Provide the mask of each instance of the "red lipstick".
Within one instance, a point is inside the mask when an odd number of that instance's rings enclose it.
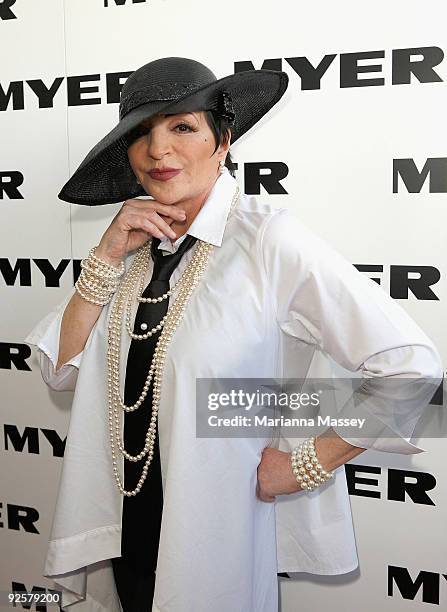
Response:
[[[166,167],[164,168],[155,168],[149,171],[149,175],[155,180],[166,181],[172,178],[180,173],[181,169]]]

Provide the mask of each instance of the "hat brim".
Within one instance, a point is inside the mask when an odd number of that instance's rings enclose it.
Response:
[[[287,88],[289,78],[285,72],[261,69],[245,71],[223,77],[175,100],[160,100],[143,104],[135,108],[122,118],[118,124],[92,148],[73,175],[63,187],[58,196],[62,200],[73,203],[92,206],[114,203],[142,195],[148,195],[138,183],[129,162],[127,153],[128,143],[126,136],[145,119],[160,113],[176,113],[212,109],[218,91],[226,90],[230,93],[234,105],[235,120],[232,130],[232,144],[254,125],[280,100]]]

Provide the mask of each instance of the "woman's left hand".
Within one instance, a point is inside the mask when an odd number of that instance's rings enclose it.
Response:
[[[267,502],[271,502],[275,501],[275,496],[278,495],[294,493],[302,490],[298,483],[292,471],[290,459],[290,453],[284,452],[267,446],[263,451],[261,461],[258,466],[257,471],[258,480],[257,481],[256,495],[262,501]]]

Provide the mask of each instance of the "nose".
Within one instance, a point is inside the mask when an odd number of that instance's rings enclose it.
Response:
[[[169,133],[167,131],[163,126],[154,126],[148,133],[146,137],[147,139],[147,151],[148,155],[154,159],[160,159],[168,153],[169,153],[171,144],[170,143]]]

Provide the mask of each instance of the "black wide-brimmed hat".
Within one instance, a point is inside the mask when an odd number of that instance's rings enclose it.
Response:
[[[133,72],[123,86],[119,110],[119,123],[94,146],[62,189],[58,197],[67,202],[88,205],[97,205],[120,202],[133,197],[147,194],[138,183],[128,160],[127,150],[136,129],[143,120],[160,113],[174,113],[213,110],[226,119],[231,128],[231,144],[259,121],[280,99],[289,85],[286,72],[263,69],[244,71],[218,79],[210,69],[195,60],[179,57],[167,57],[150,62]]]

